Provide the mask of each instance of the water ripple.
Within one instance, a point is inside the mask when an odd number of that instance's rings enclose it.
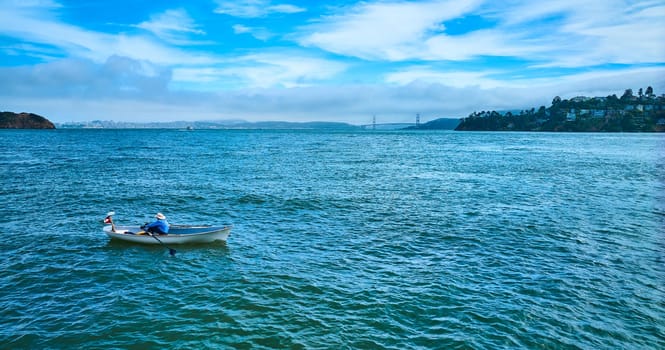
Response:
[[[162,130],[58,130],[53,132],[9,131],[0,134],[0,164],[2,168],[0,226],[2,232],[0,274],[0,348],[217,348],[298,349],[567,348],[596,349],[665,348],[665,287],[664,201],[665,158],[653,153],[661,141],[658,135],[607,135],[503,133],[356,133],[297,131],[205,131],[190,133]],[[144,246],[110,241],[100,232],[102,216],[109,210],[117,210],[119,222],[143,223],[156,211],[165,212],[174,223],[233,223],[234,230],[228,243],[178,247],[174,258],[161,246]],[[150,134],[173,142],[148,142]],[[159,169],[153,162],[156,153],[162,155]]]

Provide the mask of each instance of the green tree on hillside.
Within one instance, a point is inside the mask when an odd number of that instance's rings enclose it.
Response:
[[[552,102],[552,106],[556,106],[561,103],[562,99],[558,96],[554,97],[554,98]]]
[[[507,113],[503,114],[493,111],[474,112],[460,122],[456,130],[519,131],[548,131],[597,132],[665,132],[665,96],[658,97],[654,95],[653,88],[650,86],[645,89],[639,89],[640,100],[637,102],[632,89],[626,89],[620,99],[614,94],[603,97],[588,98],[583,96],[569,100],[555,96],[550,107],[540,106],[537,110],[533,108],[521,110],[519,114]]]
[[[628,88],[630,89],[626,89],[624,93],[621,97],[620,99],[621,101],[625,101],[633,97],[633,93],[632,89]]]

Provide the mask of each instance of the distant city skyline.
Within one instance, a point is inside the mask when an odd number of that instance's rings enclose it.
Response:
[[[380,122],[413,122],[418,114],[422,123],[439,118],[459,118],[479,110],[512,110],[550,104],[553,97],[621,95],[625,89],[653,88],[657,96],[665,92],[665,2],[604,0],[535,2],[529,1],[330,1],[326,2],[261,0],[230,1],[220,0],[141,2],[122,0],[112,1],[0,0],[0,110],[38,113],[57,123],[98,120],[137,122],[158,122],[237,119],[249,121],[324,121],[371,125],[374,116]]]

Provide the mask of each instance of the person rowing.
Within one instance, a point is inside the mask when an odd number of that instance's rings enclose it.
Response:
[[[162,213],[158,213],[154,216],[156,220],[151,223],[141,226],[141,229],[147,232],[155,234],[164,235],[168,233],[169,229],[169,225],[165,217]]]

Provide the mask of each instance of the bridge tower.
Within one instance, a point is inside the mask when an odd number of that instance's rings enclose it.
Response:
[[[419,128],[420,126],[420,115],[421,114],[417,113],[416,118],[416,128]]]
[[[376,126],[376,117],[377,116],[373,115],[372,126],[372,130],[375,130]]]

